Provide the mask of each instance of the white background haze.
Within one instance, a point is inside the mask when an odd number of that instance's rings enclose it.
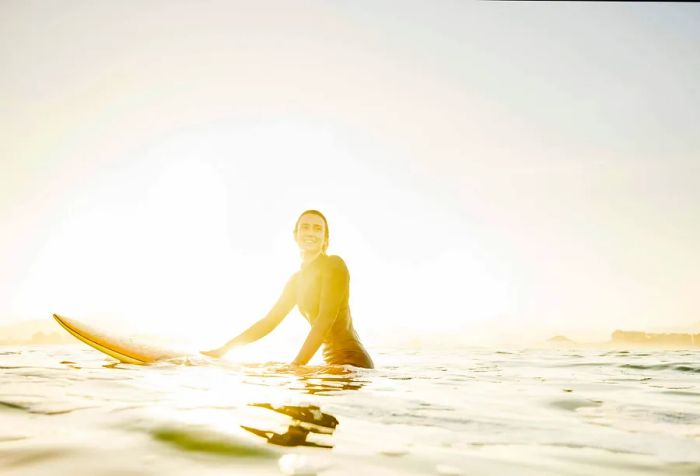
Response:
[[[4,1],[0,12],[0,324],[49,317],[53,311],[88,321],[183,336],[216,346],[264,315],[299,262],[291,230],[299,211],[320,208],[330,220],[331,251],[345,258],[352,276],[351,305],[359,334],[366,343],[384,343],[403,335],[432,340],[435,344],[471,342],[486,336],[507,339],[543,338],[562,333],[578,339],[605,339],[614,328],[641,329],[681,327],[699,321],[700,241],[700,6],[691,4],[395,2],[70,1]],[[274,339],[299,340],[306,326],[295,312]]]

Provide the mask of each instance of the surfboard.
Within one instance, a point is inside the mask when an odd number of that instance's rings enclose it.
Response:
[[[141,365],[181,357],[188,356],[187,352],[163,348],[146,342],[141,342],[136,338],[125,336],[116,336],[74,319],[53,313],[53,317],[62,328],[79,340],[105,354],[125,363]]]

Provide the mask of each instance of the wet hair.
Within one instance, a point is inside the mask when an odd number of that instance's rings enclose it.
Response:
[[[312,209],[308,209],[301,213],[296,221],[294,228],[294,236],[296,237],[298,230],[299,223],[302,217],[309,214],[314,215],[321,217],[325,225],[324,230],[324,243],[322,251],[325,253],[327,249],[329,242],[329,231],[328,222],[326,218],[320,211]]]

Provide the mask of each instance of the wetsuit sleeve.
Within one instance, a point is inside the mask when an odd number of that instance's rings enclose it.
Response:
[[[283,320],[296,304],[296,289],[298,277],[298,274],[294,273],[287,282],[279,298],[272,308],[264,318],[275,326],[279,324]]]
[[[259,320],[245,331],[225,344],[227,349],[253,342],[265,336],[275,329],[279,324],[288,314],[296,304],[296,296],[297,274],[294,274],[288,281],[278,300],[269,311],[266,316]]]
[[[304,365],[313,357],[336,320],[339,311],[349,292],[349,272],[343,260],[335,255],[328,258],[327,268],[323,270],[321,282],[320,298],[318,315],[302,347],[294,361],[295,364]]]

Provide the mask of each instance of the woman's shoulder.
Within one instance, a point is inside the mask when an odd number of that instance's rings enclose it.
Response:
[[[287,281],[285,288],[291,288],[296,286],[299,279],[300,272],[298,271],[292,274]]]
[[[345,262],[340,256],[336,255],[328,255],[325,260],[326,262],[325,266],[329,269],[333,270],[347,273],[348,269]]]

